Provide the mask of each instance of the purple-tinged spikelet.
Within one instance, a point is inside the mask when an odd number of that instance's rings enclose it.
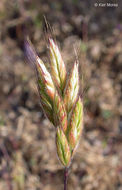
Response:
[[[36,53],[34,48],[30,41],[29,40],[25,42],[25,50],[29,61],[35,70],[36,72],[38,85],[38,89],[40,97],[40,101],[44,112],[45,112],[45,114],[52,123],[54,123],[53,120],[53,112],[52,108],[53,102],[55,91],[55,87],[52,80],[50,73],[47,70],[44,64],[41,59],[40,59]]]

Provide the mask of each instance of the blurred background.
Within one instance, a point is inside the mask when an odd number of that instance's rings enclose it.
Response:
[[[84,0],[64,0],[60,1],[56,0],[1,0],[0,3],[0,190],[63,190],[63,168],[59,162],[56,154],[55,143],[55,130],[49,121],[45,118],[39,103],[39,98],[36,86],[35,75],[32,68],[30,67],[25,58],[23,45],[24,35],[28,34],[40,57],[47,63],[49,53],[47,48],[47,44],[45,38],[45,30],[46,32],[44,17],[45,16],[53,29],[53,35],[56,39],[59,45],[68,70],[69,71],[76,58],[74,48],[76,49],[80,63],[79,68],[80,79],[84,75],[84,121],[84,131],[70,169],[68,184],[68,190],[122,190],[122,111],[121,96],[122,72],[122,1],[102,0],[102,3],[118,3],[118,7],[95,7],[94,3],[98,3],[98,0]]]

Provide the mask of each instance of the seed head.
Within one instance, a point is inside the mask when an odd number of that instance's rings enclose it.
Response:
[[[78,64],[75,62],[67,81],[66,76],[66,69],[58,47],[52,39],[49,39],[50,56],[51,66],[51,75],[48,71],[45,65],[41,59],[37,55],[33,47],[30,42],[27,42],[25,46],[28,58],[31,63],[34,63],[37,76],[38,89],[40,97],[41,104],[45,114],[48,118],[53,124],[56,128],[56,143],[58,156],[62,164],[66,167],[68,167],[70,163],[75,149],[79,141],[83,126],[83,103],[78,95],[79,87]]]

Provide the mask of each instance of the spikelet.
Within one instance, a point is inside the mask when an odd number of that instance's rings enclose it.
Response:
[[[64,63],[61,55],[57,45],[54,43],[53,39],[49,39],[50,45],[50,51],[51,65],[52,75],[56,85],[59,89],[63,92],[65,86],[66,80],[66,70],[65,65]]]
[[[55,93],[55,88],[50,74],[47,70],[43,62],[38,57],[37,60],[37,70],[39,74],[38,76],[39,84],[40,88],[42,91],[43,92],[48,96],[51,102],[53,102]]]
[[[58,93],[57,91],[55,94],[54,102],[53,103],[54,117],[55,125],[57,126],[61,126],[62,130],[63,128],[64,133],[66,132],[67,128],[67,115],[64,104],[59,94]]]
[[[77,99],[78,95],[79,88],[79,84],[78,69],[78,65],[75,61],[75,63],[73,67],[67,83],[66,87],[64,91],[64,101],[66,108],[67,114],[69,114],[71,110]]]
[[[83,127],[83,104],[80,98],[79,98],[75,105],[75,106],[72,112],[68,128],[68,133],[67,131],[68,135],[67,133],[68,140],[71,150],[73,150],[78,143]]]
[[[56,136],[56,141],[57,151],[59,158],[61,162],[64,166],[68,166],[70,162],[71,158],[71,154],[68,142],[66,137],[62,129],[63,128],[58,127],[57,129]]]
[[[39,93],[42,107],[46,115],[50,121],[54,124],[53,115],[53,102],[55,94],[55,88],[51,77],[49,72],[47,70],[43,62],[38,57],[37,62],[36,67],[37,65],[38,85]]]
[[[54,123],[53,120],[53,112],[52,108],[53,102],[55,91],[55,87],[52,80],[50,73],[47,70],[43,62],[37,55],[34,48],[33,47],[30,41],[29,40],[25,42],[25,48],[27,56],[29,61],[34,67],[36,71],[37,76],[38,88],[39,93],[40,97],[40,101],[43,109],[45,113],[45,114],[52,123]]]

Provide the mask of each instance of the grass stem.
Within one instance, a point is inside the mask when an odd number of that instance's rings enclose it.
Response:
[[[65,167],[64,174],[64,190],[67,190],[67,186],[68,174],[68,169],[69,168]]]

